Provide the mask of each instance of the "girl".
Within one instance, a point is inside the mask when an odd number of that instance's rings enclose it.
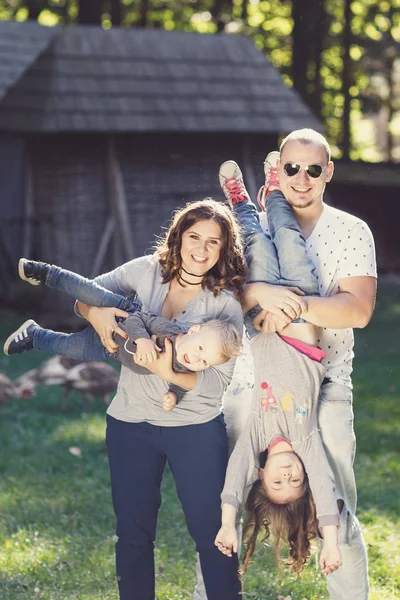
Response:
[[[273,532],[275,539],[275,555],[277,559],[281,539],[289,543],[289,564],[299,574],[310,554],[310,540],[317,535],[318,527],[323,537],[320,565],[326,575],[340,567],[341,561],[337,540],[339,516],[332,473],[323,448],[317,426],[317,406],[320,386],[324,376],[324,369],[320,363],[325,353],[317,348],[317,332],[315,327],[298,318],[284,331],[290,335],[259,334],[250,320],[262,310],[258,304],[260,296],[258,282],[271,282],[271,302],[276,305],[276,299],[281,293],[280,285],[298,286],[309,295],[318,294],[318,288],[311,263],[306,254],[305,241],[290,207],[278,189],[279,184],[272,164],[271,188],[276,191],[269,196],[267,208],[271,239],[267,238],[260,227],[257,211],[248,196],[239,167],[231,160],[221,166],[220,180],[224,192],[239,218],[244,229],[245,251],[249,269],[248,282],[253,284],[246,288],[243,299],[246,327],[252,342],[255,376],[254,394],[249,418],[230,458],[222,498],[222,526],[214,542],[221,552],[229,556],[238,549],[235,521],[237,512],[246,509],[248,516],[245,527],[246,551],[242,566],[242,573],[246,572],[260,529],[264,527],[266,540]],[[291,319],[299,314],[303,307],[300,298],[295,295],[283,299],[280,307]],[[276,162],[277,156],[268,156],[270,163]]]

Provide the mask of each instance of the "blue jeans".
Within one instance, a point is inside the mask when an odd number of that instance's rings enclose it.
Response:
[[[120,600],[155,600],[154,546],[158,512],[161,502],[160,486],[165,465],[168,461],[176,486],[178,496],[184,512],[189,532],[195,543],[200,560],[208,600],[241,600],[240,585],[238,578],[238,558],[236,553],[230,558],[222,554],[213,543],[221,523],[221,506],[220,495],[223,487],[228,457],[226,428],[222,414],[206,423],[185,426],[169,427],[155,426],[145,422],[138,423],[121,421],[108,415],[106,437],[111,476],[112,498],[117,521],[116,563]]]
[[[116,359],[115,355],[108,352],[102,344],[100,339],[95,330],[90,326],[79,332],[68,334],[41,328],[36,329],[33,338],[33,345],[36,350],[44,351],[62,355],[75,359],[89,361]],[[138,304],[127,298],[113,293],[94,282],[68,270],[52,265],[49,270],[45,283],[47,287],[64,293],[88,305],[100,307],[112,307],[119,308],[128,312],[136,312]]]
[[[247,283],[264,282],[275,285],[298,287],[307,295],[319,295],[317,279],[315,273],[315,267],[306,252],[306,241],[293,212],[288,202],[280,191],[274,191],[269,195],[266,205],[270,236],[264,232],[260,224],[258,211],[252,202],[241,202],[235,205],[234,210],[241,224],[245,255],[248,268]],[[251,338],[258,333],[252,324],[252,320],[261,310],[261,306],[256,306],[245,315],[245,324]],[[295,322],[304,322],[303,319],[296,319]]]

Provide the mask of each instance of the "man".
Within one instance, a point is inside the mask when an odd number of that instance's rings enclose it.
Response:
[[[308,297],[301,317],[321,328],[319,347],[327,353],[323,362],[327,370],[320,396],[319,423],[323,441],[334,476],[341,514],[339,540],[343,563],[339,569],[326,578],[331,600],[367,600],[369,590],[367,553],[359,523],[355,515],[357,497],[353,466],[355,451],[355,437],[353,427],[352,388],[351,378],[354,340],[353,328],[363,328],[368,324],[374,309],[376,290],[376,267],[373,237],[367,225],[356,217],[327,205],[322,201],[326,183],[332,179],[334,168],[328,143],[322,135],[310,129],[293,131],[281,142],[280,153],[274,152],[266,158],[265,169],[266,182],[261,195],[260,202],[262,209],[268,192],[279,187],[291,206],[307,242],[307,252],[315,266],[321,297]],[[281,302],[273,311],[259,313],[257,323],[264,333],[281,332],[294,317],[292,306]],[[240,177],[233,188],[240,194],[245,187]],[[262,212],[260,220],[268,233],[266,214]],[[241,397],[236,396],[237,407],[240,412]],[[233,411],[224,418],[235,418]]]
[[[358,521],[355,515],[357,498],[353,466],[355,451],[355,437],[353,427],[352,388],[351,378],[354,341],[353,328],[364,328],[370,320],[375,306],[376,284],[376,268],[374,242],[368,226],[361,220],[347,213],[325,205],[323,201],[324,186],[332,179],[334,167],[327,142],[320,134],[311,130],[299,130],[288,135],[281,144],[279,160],[276,165],[265,164],[267,188],[277,173],[280,188],[292,208],[307,241],[307,251],[316,268],[321,297],[307,298],[307,312],[302,315],[307,321],[321,327],[319,346],[328,354],[323,362],[327,370],[321,391],[319,421],[323,441],[335,478],[337,497],[344,500],[341,517],[341,528],[339,534],[343,565],[326,579],[330,598],[336,600],[365,600],[368,596],[368,569],[366,548]],[[264,332],[280,331],[288,321],[283,308],[282,315],[265,314],[262,328]],[[312,171],[309,165],[321,165],[323,170],[318,177],[311,177],[319,171]]]

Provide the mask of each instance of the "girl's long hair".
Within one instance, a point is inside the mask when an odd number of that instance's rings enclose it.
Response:
[[[212,291],[216,296],[223,289],[233,291],[238,299],[239,298],[247,273],[241,241],[239,226],[230,208],[224,204],[208,197],[200,201],[190,203],[175,212],[169,229],[156,245],[155,252],[158,255],[163,274],[163,283],[169,282],[178,275],[181,267],[181,257],[180,253],[183,233],[197,222],[204,220],[212,220],[219,224],[221,229],[222,241],[219,258],[216,264],[204,276],[202,286]]]
[[[311,553],[311,541],[316,537],[317,529],[317,522],[315,505],[312,496],[307,476],[304,483],[305,491],[299,499],[283,504],[275,504],[269,498],[261,480],[257,480],[253,485],[249,494],[246,504],[247,517],[244,529],[244,542],[246,550],[240,569],[241,578],[246,573],[251,558],[255,549],[257,539],[261,531],[264,535],[260,543],[267,544],[272,533],[274,540],[274,554],[276,563],[280,569],[280,559],[279,554],[281,542],[287,542],[289,546],[289,556],[286,562],[290,567],[291,571],[297,574],[301,573]]]

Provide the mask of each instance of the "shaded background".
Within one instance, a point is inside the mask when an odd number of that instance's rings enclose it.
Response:
[[[335,176],[328,189],[327,201],[368,221],[376,241],[379,272],[393,274],[400,270],[397,236],[397,192],[400,182],[400,103],[400,0],[387,1],[309,0],[208,0],[169,2],[161,0],[0,0],[0,202],[2,213],[0,228],[0,300],[3,306],[24,310],[33,303],[46,309],[44,317],[49,325],[55,297],[48,291],[26,290],[17,279],[15,265],[21,255],[54,262],[92,277],[148,250],[176,207],[207,195],[222,199],[216,176],[219,164],[230,157],[241,164],[252,196],[262,182],[262,159],[291,130],[309,125],[327,134],[336,164]],[[57,298],[57,311],[72,327],[70,302]]]

